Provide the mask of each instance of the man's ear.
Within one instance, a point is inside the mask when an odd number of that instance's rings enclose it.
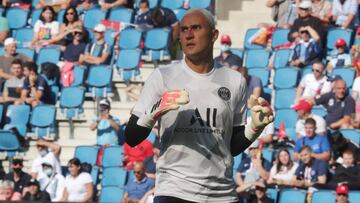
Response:
[[[217,39],[219,34],[219,31],[216,29],[215,29],[211,32],[213,32],[212,35],[212,40],[213,44]]]

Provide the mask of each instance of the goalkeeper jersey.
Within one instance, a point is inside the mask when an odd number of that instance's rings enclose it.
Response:
[[[238,72],[228,68],[213,68],[209,73],[199,74],[190,69],[183,60],[155,70],[146,81],[139,100],[133,109],[133,114],[139,117],[145,114],[149,114],[153,105],[158,101],[164,92],[174,90],[186,90],[189,94],[189,103],[181,106],[178,110],[170,111],[163,115],[159,121],[160,129],[160,156],[157,163],[156,186],[156,196],[171,196],[190,201],[201,202],[235,202],[237,198],[233,176],[233,158],[230,152],[230,145],[233,126],[244,126],[246,122],[246,81]]]

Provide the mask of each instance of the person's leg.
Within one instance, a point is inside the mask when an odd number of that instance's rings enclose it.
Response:
[[[197,202],[193,202],[181,199],[175,197],[165,196],[156,196],[154,199],[154,203],[195,203]]]

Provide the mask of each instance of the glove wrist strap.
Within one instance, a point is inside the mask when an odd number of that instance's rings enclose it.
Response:
[[[138,119],[137,124],[137,125],[147,128],[152,129],[156,122],[157,121],[153,119],[152,116],[148,115],[144,115]]]
[[[252,142],[256,140],[262,132],[263,131],[255,128],[254,128],[252,124],[250,124],[245,127],[245,129],[244,134],[247,139]]]

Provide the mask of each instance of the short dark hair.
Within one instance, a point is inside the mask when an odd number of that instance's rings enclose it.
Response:
[[[146,3],[144,4],[148,5],[146,6],[149,7],[149,1],[147,0],[142,0],[138,3],[140,4],[138,5]]]
[[[35,74],[38,74],[37,70],[37,66],[34,62],[30,61],[24,63],[23,67],[29,69],[27,70],[35,72]]]
[[[73,158],[68,161],[68,165],[73,165],[82,167],[81,166],[81,161],[77,158],[75,157]]]
[[[301,147],[299,151],[300,154],[302,151],[306,151],[305,150],[310,152],[311,153],[312,152],[312,148],[308,145],[305,145]]]
[[[345,154],[349,154],[353,156],[354,158],[355,156],[355,154],[353,150],[351,149],[345,149],[347,150],[343,151],[342,156]]]
[[[54,10],[51,6],[46,6],[42,9],[39,19],[40,20],[43,22],[45,22],[45,20],[43,16],[42,15],[45,11],[50,10],[52,14],[52,17],[51,22],[55,20],[56,14]]]
[[[151,18],[153,23],[157,23],[156,24],[155,26],[159,26],[159,27],[163,26],[163,25],[165,21],[165,17],[163,11],[159,8],[155,9],[151,14]]]
[[[21,59],[14,59],[11,64],[12,66],[14,64],[22,66],[23,63]]]
[[[308,124],[310,124],[316,127],[316,121],[312,118],[307,118],[305,121],[305,125]]]

